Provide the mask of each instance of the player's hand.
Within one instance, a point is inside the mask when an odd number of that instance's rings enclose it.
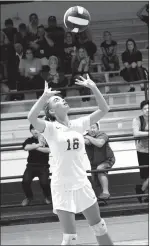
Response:
[[[61,91],[53,90],[52,92],[52,88],[48,88],[48,84],[45,80],[45,86],[43,95],[48,98],[49,98],[57,94],[61,93]]]
[[[87,88],[93,89],[91,88],[96,87],[96,85],[90,78],[88,74],[87,73],[87,78],[85,79],[84,77],[80,76],[80,79],[76,79],[75,85],[76,84],[82,86],[89,87]]]

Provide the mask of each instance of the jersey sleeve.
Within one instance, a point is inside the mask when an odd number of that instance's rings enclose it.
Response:
[[[85,116],[85,117],[78,118],[77,120],[73,120],[72,123],[73,128],[76,128],[74,129],[82,134],[86,133],[84,132],[90,129],[90,118],[89,116]]]

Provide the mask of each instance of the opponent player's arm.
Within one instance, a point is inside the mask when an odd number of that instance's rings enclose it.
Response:
[[[132,124],[133,129],[133,133],[134,137],[145,137],[149,136],[149,132],[147,132],[149,131],[145,132],[139,130],[140,128],[140,122],[137,122],[139,121],[135,118],[133,121],[133,126]]]

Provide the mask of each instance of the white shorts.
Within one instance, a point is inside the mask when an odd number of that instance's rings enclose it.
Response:
[[[93,205],[97,200],[97,198],[89,180],[87,180],[87,184],[82,188],[75,190],[67,190],[63,187],[51,187],[52,198],[53,206],[53,211],[56,215],[57,213],[56,209],[57,210],[61,210],[76,213],[74,214],[79,213],[83,211]]]

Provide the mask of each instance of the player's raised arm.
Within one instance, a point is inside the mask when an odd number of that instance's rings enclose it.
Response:
[[[93,113],[89,115],[90,119],[90,125],[92,125],[99,121],[109,110],[109,107],[100,91],[99,90],[94,82],[90,79],[89,75],[87,75],[87,79],[84,79],[81,75],[80,78],[82,79],[76,79],[76,81],[75,83],[79,85],[87,87],[91,89],[96,99],[96,101],[98,105],[99,109],[94,112]]]
[[[60,91],[55,91],[57,90],[52,91],[50,87],[50,90],[45,84],[45,89],[43,94],[42,95],[33,106],[30,111],[28,115],[28,119],[30,122],[34,127],[36,129],[40,132],[44,132],[45,128],[46,125],[44,120],[39,119],[38,117],[41,111],[44,107],[46,102],[48,101],[50,97],[55,95],[56,94],[60,93]]]

